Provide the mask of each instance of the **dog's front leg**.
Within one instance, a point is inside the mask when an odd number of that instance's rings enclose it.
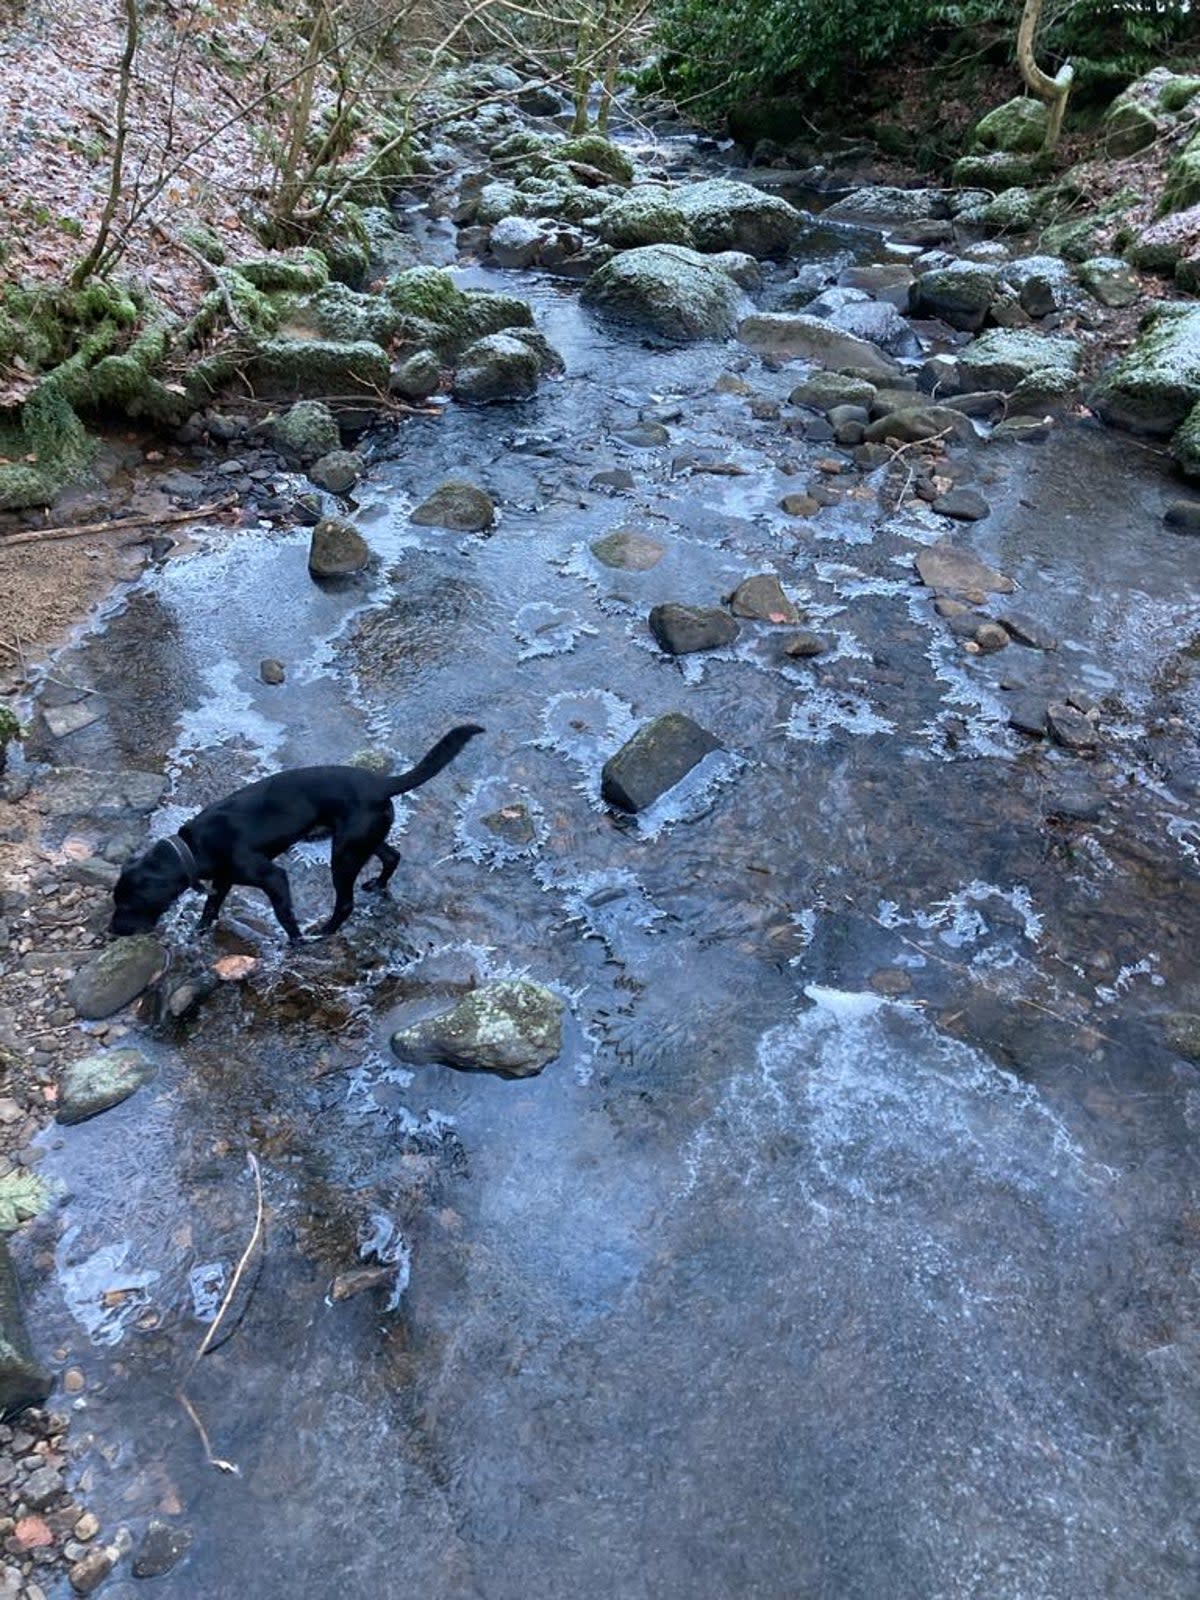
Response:
[[[259,888],[267,895],[277,919],[291,942],[296,943],[301,941],[302,935],[292,904],[289,881],[285,871],[264,857],[240,864],[236,880],[249,886]]]
[[[206,899],[197,927],[197,933],[206,932],[214,924],[232,885],[231,880],[227,878],[215,878]]]

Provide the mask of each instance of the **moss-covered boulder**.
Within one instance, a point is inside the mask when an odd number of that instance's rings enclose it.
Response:
[[[270,434],[275,448],[288,458],[304,463],[312,462],[327,454],[340,448],[341,438],[338,426],[329,407],[319,400],[305,400],[296,403],[271,423]]]
[[[1200,245],[1200,204],[1161,218],[1141,229],[1127,246],[1124,253],[1131,264],[1146,271],[1171,272],[1182,258],[1194,253]]]
[[[1009,189],[984,201],[976,203],[956,214],[956,220],[968,226],[977,227],[990,234],[1020,233],[1030,231],[1036,224],[1040,209],[1040,197],[1038,191],[1018,186]]]
[[[643,329],[665,339],[679,342],[726,337],[733,332],[742,304],[742,290],[722,266],[696,251],[673,245],[654,245],[621,252],[586,280],[581,296],[583,303],[607,319]]]
[[[1106,220],[1102,215],[1095,215],[1052,223],[1043,230],[1039,239],[1039,249],[1047,253],[1058,255],[1067,261],[1080,262],[1098,253],[1098,245]]]
[[[386,297],[358,292],[339,282],[332,282],[310,296],[288,296],[279,303],[279,331],[290,337],[315,337],[343,342],[369,341],[387,346],[401,326],[402,315]]]
[[[672,193],[673,202],[690,227],[695,247],[702,252],[740,251],[761,259],[785,256],[795,241],[804,222],[801,214],[785,200],[750,185],[723,179],[713,179],[679,187]]]
[[[1171,454],[1184,475],[1194,478],[1200,478],[1200,401],[1192,409],[1171,438]]]
[[[877,394],[876,386],[864,379],[840,373],[817,370],[789,394],[789,403],[827,412],[840,405],[853,405],[869,409]]]
[[[614,182],[623,185],[632,184],[634,173],[633,164],[623,150],[607,139],[591,132],[569,140],[560,146],[557,152],[558,159],[562,162],[576,162],[602,173]]]
[[[1029,155],[1004,151],[994,151],[980,154],[969,154],[957,160],[952,170],[953,182],[961,187],[985,189],[997,192],[1018,186],[1027,187],[1034,182],[1041,168],[1041,162]]]
[[[972,137],[973,149],[982,152],[1007,152],[1030,153],[1039,151],[1044,144],[1048,126],[1048,109],[1042,101],[1028,97],[1016,97],[989,111],[976,125]]]
[[[323,288],[329,280],[329,264],[321,251],[308,247],[299,247],[293,250],[270,252],[237,264],[236,270],[257,288],[266,292],[288,291],[298,293],[311,293]]]
[[[459,532],[481,532],[491,528],[496,520],[496,507],[490,496],[478,486],[462,480],[448,480],[436,488],[426,499],[411,512],[410,521],[421,526],[431,526]]]
[[[474,342],[463,353],[453,378],[453,392],[456,398],[478,403],[529,398],[535,393],[541,370],[541,361],[537,351],[512,334],[496,333]]]
[[[360,532],[350,523],[342,519],[330,517],[323,519],[314,526],[311,537],[308,563],[310,575],[316,580],[335,579],[350,576],[365,569],[369,565],[371,554],[370,549]]]
[[[526,303],[511,296],[459,289],[448,271],[431,267],[415,267],[395,275],[386,282],[383,292],[394,307],[424,336],[421,342],[428,344],[441,356],[454,355],[476,340],[514,327],[529,327],[532,323],[532,313]]]
[[[917,317],[935,317],[960,330],[975,331],[983,326],[999,285],[999,274],[995,268],[983,264],[961,261],[948,267],[924,273],[916,278],[910,289],[910,309]]]
[[[1119,257],[1096,255],[1079,264],[1078,273],[1079,281],[1088,292],[1103,305],[1112,309],[1127,307],[1142,295],[1143,289],[1137,274]]]
[[[1061,374],[1059,379],[1045,378],[1042,382],[1074,382],[1083,357],[1080,347],[1074,339],[1012,329],[993,329],[974,339],[958,356],[959,381],[965,391],[999,390],[1010,392],[1044,374]]]
[[[1134,348],[1099,380],[1088,400],[1105,420],[1141,433],[1163,435],[1176,431],[1200,401],[1200,307],[1188,304],[1168,304],[1157,309],[1143,322],[1143,330]]]
[[[1159,120],[1149,107],[1126,95],[1119,96],[1105,115],[1102,125],[1102,134],[1106,155],[1118,159],[1136,154],[1155,142],[1162,132]]]
[[[1162,87],[1159,93],[1159,103],[1167,113],[1178,113],[1191,105],[1200,90],[1200,77],[1189,75],[1173,75]]]
[[[262,342],[247,365],[247,376],[257,394],[265,398],[290,399],[305,397],[355,397],[368,404],[373,395],[387,394],[391,367],[386,354],[377,344],[366,341],[345,342],[330,340],[280,338]]]
[[[1187,142],[1179,153],[1170,162],[1167,169],[1167,181],[1160,203],[1160,211],[1164,213],[1174,213],[1200,203],[1200,134],[1196,134]]]
[[[605,208],[600,216],[597,231],[602,241],[618,250],[630,249],[652,244],[667,243],[690,247],[694,244],[691,225],[666,188],[656,185],[639,185]]]
[[[419,350],[397,364],[392,370],[390,381],[390,391],[405,401],[420,403],[437,392],[441,384],[442,365],[437,355],[431,350]]]

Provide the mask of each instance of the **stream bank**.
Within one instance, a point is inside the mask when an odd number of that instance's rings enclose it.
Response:
[[[1072,412],[1014,429],[985,385],[980,418],[931,401],[912,374],[968,347],[953,326],[895,325],[883,294],[795,314],[782,298],[911,268],[915,246],[860,219],[805,220],[804,256],[762,265],[755,342],[665,346],[580,309],[575,283],[534,269],[457,265],[456,288],[514,291],[563,365],[519,405],[447,405],[358,443],[366,475],[339,509],[366,539],[371,564],[336,587],[312,582],[306,526],[199,527],[81,630],[38,681],[26,759],[13,761],[14,821],[43,860],[4,901],[20,962],[4,992],[32,1095],[14,1125],[32,1136],[64,1055],[132,1041],[156,1075],[115,1110],[35,1139],[28,1158],[58,1197],[16,1240],[41,1353],[61,1379],[50,1404],[73,1411],[70,1472],[118,1565],[163,1520],[191,1540],[157,1584],[163,1594],[291,1593],[296,1585],[422,1586],[430,1595],[870,1595],[1189,1594],[1195,1579],[1194,1061],[1185,1026],[1196,995],[1195,545],[1163,520],[1181,490],[1163,460]],[[339,938],[288,953],[256,896],[238,895],[211,946],[193,940],[191,904],[167,922],[168,972],[133,1014],[76,1023],[64,990],[102,931],[115,863],[226,790],[276,767],[374,752],[402,767],[451,723],[479,718],[489,736],[403,812],[395,903],[361,907]],[[567,1004],[562,1058],[519,1085],[394,1058],[391,1033],[475,985],[529,974]],[[725,747],[636,821],[600,804],[601,767],[648,718],[682,709]],[[188,1372],[255,1222],[248,1148],[263,1168],[268,1243],[233,1337]],[[823,373],[782,339],[861,339],[864,303],[878,335],[927,347],[877,355],[874,376]],[[650,611],[674,604],[735,619],[740,630],[708,651],[670,655],[649,630]],[[500,509],[494,529],[465,534],[412,516],[444,481],[465,475]],[[289,866],[305,919],[328,901],[323,851],[306,847]],[[241,494],[309,490],[235,441]],[[411,223],[444,262],[457,244],[438,200]],[[186,1376],[190,1401],[236,1476],[213,1469],[176,1391]],[[662,141],[658,158],[712,177],[689,141]],[[350,1298],[330,1286],[365,1266],[380,1276]],[[240,977],[201,983],[231,957]]]

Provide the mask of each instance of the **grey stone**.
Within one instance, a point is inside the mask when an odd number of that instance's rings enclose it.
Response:
[[[977,337],[959,353],[958,366],[962,386],[966,389],[1014,391],[1024,380],[1049,372],[1058,372],[1073,380],[1081,365],[1082,353],[1076,340],[1022,330],[994,329]]]
[[[801,214],[786,201],[751,185],[725,179],[711,179],[678,187],[672,194],[673,202],[689,225],[696,248],[706,252],[738,251],[757,257],[784,257],[794,242],[804,222]]]
[[[976,491],[965,487],[956,487],[933,501],[933,510],[954,520],[975,521],[988,517],[990,510],[990,506],[983,496]]]
[[[1045,737],[1048,727],[1048,707],[1046,699],[1030,694],[1017,694],[1005,703],[1009,714],[1009,725],[1017,731],[1032,737]]]
[[[489,244],[491,254],[501,267],[516,269],[526,269],[535,262],[545,237],[544,228],[530,218],[510,216],[501,219],[491,229]]]
[[[720,741],[682,713],[668,713],[645,724],[605,764],[602,771],[601,792],[606,802],[620,809],[635,812],[645,809],[678,783],[708,754],[722,748]]]
[[[542,367],[538,352],[525,341],[507,331],[487,336],[470,345],[463,353],[453,379],[453,392],[456,398],[479,403],[526,399],[535,394]]]
[[[970,553],[947,543],[941,543],[921,550],[914,559],[918,574],[925,585],[940,592],[966,595],[991,592],[1010,593],[1016,588],[1012,579],[985,565]]]
[[[1200,306],[1160,308],[1143,326],[1143,331],[1132,351],[1103,376],[1088,399],[1105,420],[1147,434],[1169,434],[1185,419],[1200,399]]]
[[[488,1071],[510,1079],[534,1075],[561,1053],[564,1003],[548,989],[526,980],[508,980],[483,984],[448,1011],[395,1033],[390,1043],[402,1060],[429,1062],[438,1061],[463,1069]]]
[[[831,367],[846,367],[870,379],[888,379],[896,377],[901,370],[898,364],[867,340],[832,326],[827,320],[800,313],[756,313],[744,319],[737,328],[738,340],[761,355],[784,361],[805,360]]]
[[[1200,1062],[1200,1014],[1193,1012],[1177,1011],[1164,1017],[1164,1032],[1167,1044],[1173,1052],[1191,1061]]]
[[[354,452],[338,449],[321,456],[308,470],[308,476],[311,481],[331,494],[346,495],[358,484],[363,472],[363,461],[361,456]]]
[[[308,563],[310,573],[316,580],[347,576],[363,570],[370,561],[370,549],[360,532],[351,524],[341,518],[323,518],[312,531]]]
[[[1065,704],[1051,702],[1047,708],[1047,725],[1055,742],[1067,749],[1084,753],[1093,751],[1098,743],[1098,735],[1094,724],[1089,718],[1073,707]]]
[[[935,317],[960,330],[974,331],[982,327],[999,285],[999,275],[995,268],[984,264],[959,262],[951,266],[921,274],[912,284],[910,303],[913,314],[920,317]]]
[[[811,658],[826,653],[830,647],[828,640],[817,634],[807,631],[800,631],[791,635],[784,643],[784,653],[789,657],[799,659]]]
[[[60,1124],[71,1125],[85,1121],[121,1103],[156,1075],[156,1068],[136,1050],[127,1048],[101,1051],[71,1063],[63,1070],[56,1119]]]
[[[609,319],[639,327],[668,340],[679,342],[727,337],[734,329],[743,301],[741,288],[716,259],[678,245],[662,244],[623,251],[589,277],[581,293],[582,303]]]
[[[37,1405],[46,1399],[53,1385],[53,1377],[35,1360],[22,1307],[17,1276],[10,1257],[6,1239],[0,1234],[0,1417],[11,1417],[31,1405]]]
[[[779,579],[773,574],[757,574],[745,580],[737,586],[730,598],[730,605],[735,615],[750,619],[792,625],[800,621],[800,614],[785,592]]]
[[[969,441],[975,438],[974,429],[969,419],[953,408],[931,405],[910,405],[892,412],[871,423],[865,430],[865,438],[870,444],[893,438],[906,443],[944,436]]]
[[[75,973],[66,988],[66,999],[79,1016],[91,1020],[99,1020],[114,1014],[132,1001],[165,971],[168,961],[165,949],[152,934],[141,934],[130,937],[115,939]]]
[[[285,680],[286,672],[283,663],[273,658],[264,658],[260,664],[260,677],[262,682],[268,685],[275,686],[282,684]]]
[[[864,379],[834,372],[816,371],[789,394],[789,404],[808,407],[830,413],[836,406],[847,405],[868,408],[876,398],[876,386]]]
[[[650,570],[661,561],[667,548],[659,541],[636,530],[618,529],[592,543],[590,547],[593,555],[604,565],[612,568],[636,571]]]
[[[1119,257],[1102,256],[1090,258],[1079,265],[1078,274],[1081,284],[1104,306],[1114,309],[1124,308],[1139,298],[1143,292],[1141,281],[1137,274]]]
[[[490,496],[477,486],[461,480],[447,480],[411,513],[411,521],[418,525],[439,527],[453,531],[474,532],[487,530],[495,524],[496,508]]]
[[[393,368],[389,382],[390,391],[401,398],[416,403],[422,402],[437,392],[441,382],[441,363],[439,358],[432,350],[419,350]]]
[[[111,772],[61,767],[47,773],[41,780],[33,798],[41,811],[52,816],[86,815],[99,819],[118,819],[148,814],[157,807],[167,789],[167,780],[161,774],[134,770]]]
[[[44,1466],[34,1470],[20,1486],[20,1498],[35,1512],[45,1510],[64,1494],[65,1486],[61,1470],[51,1466]]]
[[[175,1526],[160,1519],[151,1519],[133,1556],[131,1569],[134,1577],[149,1578],[162,1576],[173,1568],[190,1547],[193,1537],[187,1528]]]
[[[1174,500],[1168,507],[1164,515],[1164,524],[1181,532],[1196,534],[1200,533],[1200,502],[1180,500]]]
[[[660,647],[669,653],[678,655],[714,649],[731,643],[739,633],[738,623],[728,613],[718,608],[698,607],[668,602],[654,607],[649,614],[649,627]]]
[[[1013,639],[1026,647],[1046,652],[1054,651],[1057,647],[1057,639],[1045,628],[1034,619],[1023,614],[1006,611],[1000,614],[997,620]]]

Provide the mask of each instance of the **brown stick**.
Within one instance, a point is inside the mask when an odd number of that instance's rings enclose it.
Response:
[[[96,523],[32,530],[0,538],[0,552],[12,546],[96,535],[138,528],[202,520],[236,503],[236,496],[229,497],[186,511],[163,514],[129,517]]]

